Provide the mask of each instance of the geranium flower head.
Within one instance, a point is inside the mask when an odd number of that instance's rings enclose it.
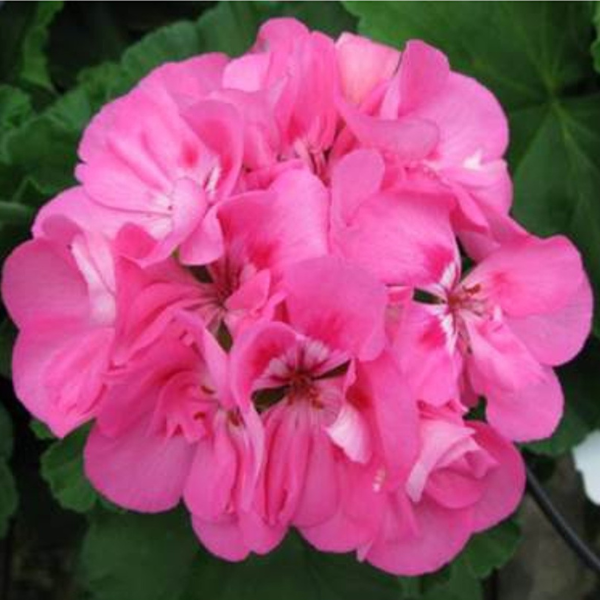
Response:
[[[513,442],[550,436],[562,415],[563,395],[553,368],[571,359],[581,348],[590,329],[592,295],[577,249],[562,235],[543,239],[533,236],[510,217],[512,187],[504,156],[508,142],[507,118],[492,93],[475,80],[454,71],[442,51],[413,39],[401,51],[346,32],[335,40],[290,18],[263,23],[254,46],[237,59],[214,53],[159,66],[123,96],[106,105],[89,123],[79,147],[78,184],[44,205],[32,227],[32,239],[15,249],[4,265],[1,295],[19,331],[13,362],[15,389],[28,410],[61,437],[88,421],[91,429],[84,451],[85,475],[104,496],[125,509],[153,513],[184,504],[198,540],[217,556],[234,561],[273,550],[292,527],[322,551],[349,552],[396,576],[434,571],[453,559],[472,535],[498,523],[515,509],[524,491],[523,463]],[[471,409],[485,398],[485,421],[474,419]]]

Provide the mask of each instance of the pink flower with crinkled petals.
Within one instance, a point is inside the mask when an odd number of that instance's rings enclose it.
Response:
[[[109,365],[111,350],[114,342],[116,313],[115,266],[113,249],[109,241],[99,233],[83,230],[72,221],[59,214],[45,220],[42,236],[20,245],[5,261],[2,278],[2,296],[11,317],[20,330],[13,353],[13,380],[18,396],[34,416],[47,424],[55,434],[62,437],[96,415],[105,385],[103,376]],[[71,195],[77,196],[75,189]]]
[[[495,525],[513,512],[523,494],[525,479],[523,463],[518,451],[486,424],[475,421],[463,421],[460,405],[455,403],[439,408],[423,407],[420,422],[420,453],[404,484],[386,495],[385,504],[380,514],[379,528],[373,538],[358,550],[359,557],[382,569],[397,575],[412,575],[435,571],[454,558],[464,546],[472,534]]]
[[[283,18],[270,20],[260,28],[255,46],[249,53],[230,62],[225,70],[223,81],[224,87],[251,92],[266,89],[271,97],[272,113],[280,132],[279,161],[298,160],[320,177],[326,178],[327,168],[326,152],[331,148],[336,132],[338,117],[335,102],[339,81],[334,41],[320,32],[311,32],[299,21]]]
[[[487,398],[487,416],[491,424],[507,438],[522,441],[547,437],[554,430],[562,414],[563,397],[560,385],[551,367],[566,363],[581,349],[591,326],[592,299],[590,286],[583,270],[579,253],[565,237],[556,236],[545,240],[532,237],[520,242],[505,245],[490,254],[461,280],[459,260],[450,260],[442,253],[432,260],[432,276],[436,282],[421,288],[430,295],[429,303],[415,302],[406,310],[396,341],[397,354],[419,397],[442,404],[460,391],[470,390]]]
[[[183,497],[191,513],[195,531],[204,544],[215,554],[231,560],[239,560],[252,551],[267,552],[279,541],[250,509],[263,453],[263,436],[262,425],[252,406],[238,406],[229,391],[227,355],[198,318],[182,312],[179,322],[168,322],[157,344],[147,346],[128,362],[111,372],[107,393],[85,448],[85,473],[99,491],[118,505],[143,512],[158,512],[173,508]],[[236,544],[230,543],[235,534]]]
[[[333,162],[356,147],[376,148],[383,152],[390,165],[399,171],[400,176],[436,184],[452,193],[458,202],[454,225],[458,231],[473,230],[493,237],[506,219],[512,198],[511,183],[503,157],[508,141],[507,121],[504,112],[493,95],[475,80],[451,71],[446,55],[419,40],[409,41],[398,59],[394,51],[365,40],[342,38],[338,42],[338,55],[344,74],[345,90],[358,88],[361,92],[346,93],[346,98],[340,102],[339,108],[348,129],[339,136],[332,153]],[[361,53],[369,74],[364,77],[359,62],[355,73],[348,65],[349,60]],[[370,82],[370,91],[357,82]],[[392,74],[392,69],[397,63],[399,68]],[[375,61],[378,67],[370,68]]]
[[[91,199],[112,212],[113,219],[121,225],[133,224],[145,229],[157,243],[143,259],[147,263],[160,261],[178,249],[181,260],[189,264],[206,264],[222,254],[222,240],[214,205],[230,194],[237,184],[242,154],[242,138],[239,115],[231,104],[208,98],[209,92],[218,87],[225,62],[221,54],[209,56],[163,67],[153,72],[129,93],[104,107],[87,128],[79,148],[79,155],[82,161],[75,173]]]
[[[363,272],[342,261],[329,257],[308,260],[288,268],[284,276],[284,322],[260,323],[246,330],[234,345],[232,357],[232,385],[237,397],[246,402],[253,401],[261,412],[265,427],[265,458],[256,502],[259,512],[273,528],[285,528],[291,523],[301,528],[314,526],[332,517],[340,500],[336,472],[343,461],[368,462],[374,449],[368,423],[359,409],[346,399],[346,390],[354,380],[355,361],[374,359],[383,349],[385,341],[384,322],[386,295],[384,287]]]

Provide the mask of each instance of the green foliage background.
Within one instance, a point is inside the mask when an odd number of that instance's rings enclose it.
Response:
[[[273,16],[294,16],[334,36],[343,31],[356,31],[401,48],[407,39],[422,38],[447,52],[454,68],[474,76],[495,91],[510,117],[511,137],[509,160],[515,184],[514,215],[533,232],[544,236],[560,232],[569,235],[582,251],[598,299],[600,295],[600,77],[600,4],[589,2],[243,2],[70,3],[48,2],[7,2],[0,6],[0,262],[28,233],[28,227],[38,207],[72,182],[78,140],[89,119],[104,103],[125,92],[156,65],[208,51],[223,51],[235,56],[248,49],[261,22]],[[518,527],[510,521],[473,540],[452,566],[436,574],[417,579],[393,578],[355,561],[353,557],[318,554],[293,534],[271,555],[232,565],[213,559],[198,546],[181,510],[152,517],[123,512],[98,496],[83,476],[81,452],[87,431],[83,429],[58,442],[37,422],[28,427],[26,416],[6,387],[0,402],[0,537],[5,536],[4,553],[23,553],[25,566],[12,564],[0,574],[7,582],[19,568],[31,579],[26,597],[109,600],[292,599],[476,600],[482,597],[482,581],[509,559],[518,544]],[[524,447],[547,472],[553,458],[563,455],[600,424],[600,341],[593,335],[580,357],[559,371],[568,401],[564,421],[552,439]],[[0,305],[0,371],[8,380],[14,329]],[[42,546],[47,532],[51,539],[60,538],[58,557],[48,559]],[[41,552],[35,567],[27,568],[27,553]],[[600,337],[600,313],[596,311],[594,334]],[[49,571],[59,573],[48,582]]]

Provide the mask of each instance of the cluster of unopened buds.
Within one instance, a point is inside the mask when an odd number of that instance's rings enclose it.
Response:
[[[347,33],[334,41],[292,20],[271,20],[261,28],[255,46],[239,59],[211,53],[155,69],[127,94],[104,107],[83,133],[75,175],[79,183],[44,206],[33,225],[33,239],[19,246],[5,263],[2,297],[20,331],[14,353],[15,391],[30,412],[60,437],[91,421],[84,457],[87,478],[109,500],[132,511],[163,512],[184,501],[199,540],[213,553],[230,561],[274,550],[291,527],[323,552],[350,552],[388,572],[411,575],[435,570],[453,558],[473,535],[505,519],[517,507],[524,489],[524,467],[514,443],[550,436],[562,415],[563,395],[553,367],[571,359],[581,349],[589,330],[593,298],[577,249],[562,235],[540,240],[511,219],[511,182],[503,156],[509,140],[505,115],[495,97],[475,80],[452,71],[444,54],[420,41],[410,41],[402,52]]]

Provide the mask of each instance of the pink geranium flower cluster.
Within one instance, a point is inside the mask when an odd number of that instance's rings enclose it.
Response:
[[[211,552],[232,561],[274,549],[291,526],[323,551],[349,552],[391,573],[413,575],[437,569],[458,553],[472,534],[500,522],[516,508],[524,489],[523,461],[512,443],[551,435],[562,414],[563,395],[553,369],[578,353],[590,329],[592,295],[577,250],[562,235],[540,240],[510,218],[511,183],[504,158],[508,138],[505,114],[492,94],[473,79],[451,71],[445,55],[421,41],[410,41],[402,52],[347,33],[335,41],[286,18],[265,23],[253,48],[239,59],[213,53],[157,68],[126,95],[105,106],[86,129],[79,149],[78,184],[43,207],[33,227],[33,239],[18,247],[5,264],[3,298],[20,332],[14,354],[14,384],[23,403],[59,437],[92,420],[85,452],[85,472],[96,488],[118,505],[145,513],[169,510],[183,499],[198,537]],[[483,397],[487,422],[473,418],[471,410]]]

